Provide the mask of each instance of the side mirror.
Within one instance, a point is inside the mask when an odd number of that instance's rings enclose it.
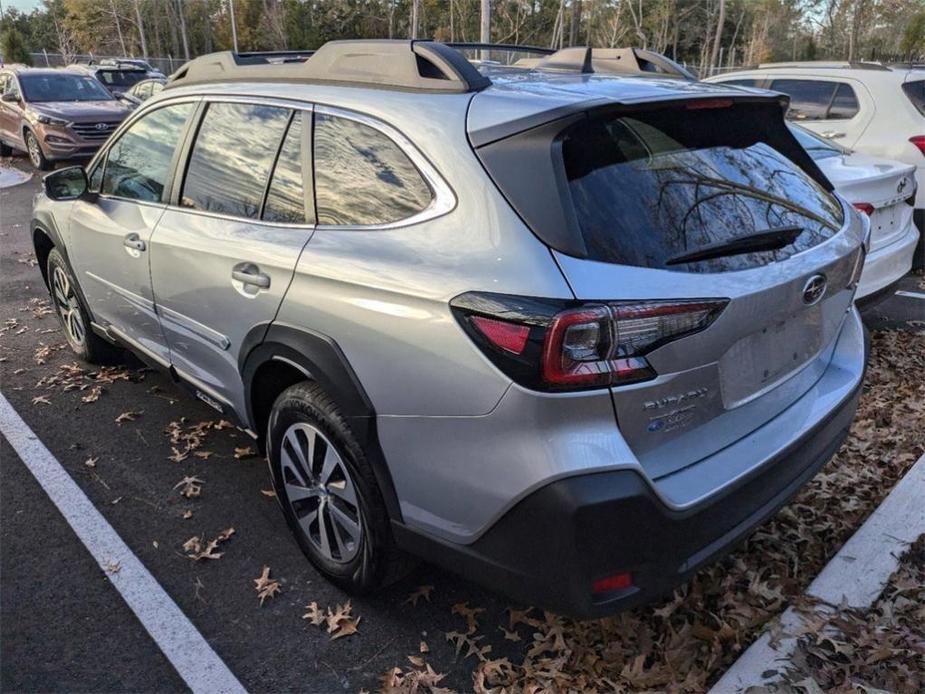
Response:
[[[8,92],[0,95],[0,101],[8,103],[20,103],[20,97],[14,93]]]
[[[85,198],[91,195],[88,191],[88,179],[82,166],[72,166],[52,172],[43,178],[43,184],[46,195],[52,200],[63,201]]]

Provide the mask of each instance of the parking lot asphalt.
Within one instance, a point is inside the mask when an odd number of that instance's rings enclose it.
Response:
[[[94,368],[78,364],[82,372],[66,369],[75,362],[46,303],[47,293],[34,261],[29,230],[31,201],[41,182],[38,178],[0,192],[0,390],[246,688],[255,691],[353,691],[378,688],[378,677],[394,666],[404,667],[427,644],[426,660],[447,677],[439,684],[454,689],[471,689],[473,662],[457,655],[444,634],[465,628],[465,619],[451,609],[459,602],[486,609],[479,619],[496,658],[504,656],[510,645],[496,625],[506,624],[507,600],[425,564],[379,595],[352,599],[353,615],[360,618],[357,634],[339,640],[301,618],[310,602],[333,609],[350,598],[321,579],[298,550],[272,497],[265,461],[247,452],[249,437],[231,427],[207,428],[198,449],[179,461],[167,429],[186,431],[202,422],[220,423],[216,413],[179,390],[167,376],[128,358],[113,379],[93,377]],[[0,690],[175,691],[186,687],[6,441],[0,446]],[[866,315],[874,328],[925,320],[925,300],[897,295]],[[210,540],[229,527],[236,532],[220,545],[221,559],[193,561],[186,557],[182,544],[195,535]],[[282,592],[260,605],[253,583],[267,565]],[[175,486],[188,475],[202,479],[200,496],[186,499]],[[925,294],[922,278],[911,276],[902,281],[906,292]],[[434,586],[429,600],[407,601],[418,586]],[[94,401],[94,385],[102,389]]]

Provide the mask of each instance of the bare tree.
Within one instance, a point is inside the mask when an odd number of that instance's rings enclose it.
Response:
[[[719,10],[715,36],[712,48],[710,63],[710,74],[712,74],[714,69],[718,66],[718,61],[720,48],[722,37],[722,31],[725,20],[725,0],[719,0]]]

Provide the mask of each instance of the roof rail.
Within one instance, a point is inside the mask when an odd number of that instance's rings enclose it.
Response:
[[[762,63],[758,65],[758,69],[778,68],[819,69],[854,69],[884,71],[891,71],[891,68],[880,63],[857,61],[796,61],[794,62],[782,62]]]
[[[461,42],[445,42],[444,45],[459,50],[473,49],[480,50],[517,51],[528,53],[534,53],[546,55],[550,55],[556,52],[554,49],[543,47],[528,45],[497,43]]]
[[[532,67],[536,69],[587,73],[610,74],[642,74],[650,76],[664,76],[680,78],[690,81],[696,81],[696,77],[681,65],[661,54],[643,49],[631,48],[593,48],[589,46],[564,48],[540,60]]]
[[[284,58],[274,61],[280,54],[238,54],[230,52],[213,53],[188,62],[171,76],[166,87],[221,81],[334,83],[376,88],[443,93],[462,93],[482,90],[491,84],[461,53],[440,43],[422,40],[348,40],[327,42],[307,59],[292,63]]]

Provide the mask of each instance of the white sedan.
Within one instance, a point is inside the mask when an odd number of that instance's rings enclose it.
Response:
[[[856,296],[858,300],[869,298],[905,276],[911,269],[919,233],[913,221],[913,206],[916,190],[915,166],[899,162],[852,152],[799,126],[790,124],[794,135],[840,194],[850,203],[870,217],[871,227],[870,247]]]

